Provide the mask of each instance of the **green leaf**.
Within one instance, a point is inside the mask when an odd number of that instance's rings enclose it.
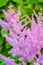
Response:
[[[5,6],[7,4],[8,0],[0,0],[0,7]]]
[[[34,10],[35,9],[36,10],[40,10],[41,7],[40,4],[35,4]]]
[[[27,9],[28,10],[25,6],[21,8],[23,9],[22,10],[21,13],[22,11],[22,16],[27,14],[28,13]]]
[[[43,1],[43,0],[38,0],[41,4]]]
[[[28,23],[27,26],[27,28],[31,28],[31,23]]]
[[[3,43],[4,39],[0,34],[0,47]]]
[[[16,3],[21,5],[22,7],[23,5],[23,0],[13,0],[13,2],[17,2]]]
[[[0,59],[0,65],[6,65],[2,59]]]
[[[6,34],[8,34],[8,31],[6,30],[1,30],[1,35],[4,36]]]
[[[11,49],[11,47],[9,43],[7,41],[5,44],[6,49],[9,50]]]
[[[43,9],[43,3],[38,4],[41,6],[39,7]]]
[[[2,50],[2,45],[0,45],[0,53]]]
[[[27,65],[35,65],[31,62],[27,62]]]
[[[37,0],[30,0],[29,3],[32,4],[33,4],[37,2]]]

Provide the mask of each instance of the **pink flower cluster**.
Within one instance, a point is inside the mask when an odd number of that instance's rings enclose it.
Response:
[[[10,4],[9,10],[7,13],[4,9],[3,11],[6,18],[7,22],[2,22],[4,21],[0,19],[0,25],[1,25],[3,29],[8,30],[9,30],[9,35],[5,35],[3,36],[7,39],[5,40],[9,42],[9,43],[12,47],[12,48],[9,52],[10,54],[11,52],[13,56],[19,56],[19,60],[22,61],[22,64],[25,65],[27,64],[25,62],[26,60],[30,62],[31,61],[34,59],[36,59],[34,63],[34,65],[38,65],[42,64],[43,65],[43,54],[40,53],[42,52],[40,52],[43,47],[43,21],[42,23],[43,17],[41,13],[38,15],[34,12],[34,16],[32,13],[32,18],[29,18],[28,16],[30,23],[31,21],[31,28],[26,29],[28,28],[25,26],[29,23],[23,24],[22,25],[22,20],[20,19],[21,15],[21,12],[19,8],[17,13],[13,13],[15,12],[13,11],[11,6]],[[14,60],[6,57],[0,54],[0,58],[1,58],[5,61],[7,65],[17,65],[14,61]],[[37,23],[35,20],[36,17]],[[35,19],[34,17],[35,15]],[[37,57],[38,55],[38,59]],[[21,64],[20,63],[20,65],[21,65]]]

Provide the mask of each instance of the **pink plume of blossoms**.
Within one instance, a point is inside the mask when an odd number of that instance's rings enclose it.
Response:
[[[7,40],[12,47],[13,47],[9,52],[10,54],[11,52],[13,56],[19,56],[19,60],[23,62],[22,63],[23,65],[27,65],[25,63],[26,60],[30,62],[31,61],[34,59],[36,59],[36,62],[35,60],[34,65],[38,65],[42,64],[43,65],[43,53],[42,55],[40,51],[43,47],[43,24],[42,19],[43,21],[43,17],[40,13],[40,15],[37,15],[34,11],[34,14],[37,20],[37,24],[35,21],[33,14],[32,15],[32,19],[28,17],[30,22],[31,22],[31,28],[29,29],[28,27],[28,30],[26,26],[27,24],[28,23],[24,24],[22,24],[22,20],[20,20],[21,14],[21,12],[19,8],[17,13],[14,13],[13,9],[12,11],[12,7],[10,4],[9,9],[9,10],[7,13],[4,9],[3,11],[6,18],[7,22],[2,22],[4,21],[0,19],[0,25],[1,25],[3,29],[8,30],[9,30],[9,35],[4,35],[5,39],[6,37],[6,42]],[[16,64],[15,64],[14,60],[6,57],[0,54],[0,58],[1,58],[5,61],[7,65],[9,65],[9,61],[10,63],[10,65],[18,65]],[[38,59],[37,57],[38,54]],[[20,65],[21,65],[21,64],[20,63]]]

